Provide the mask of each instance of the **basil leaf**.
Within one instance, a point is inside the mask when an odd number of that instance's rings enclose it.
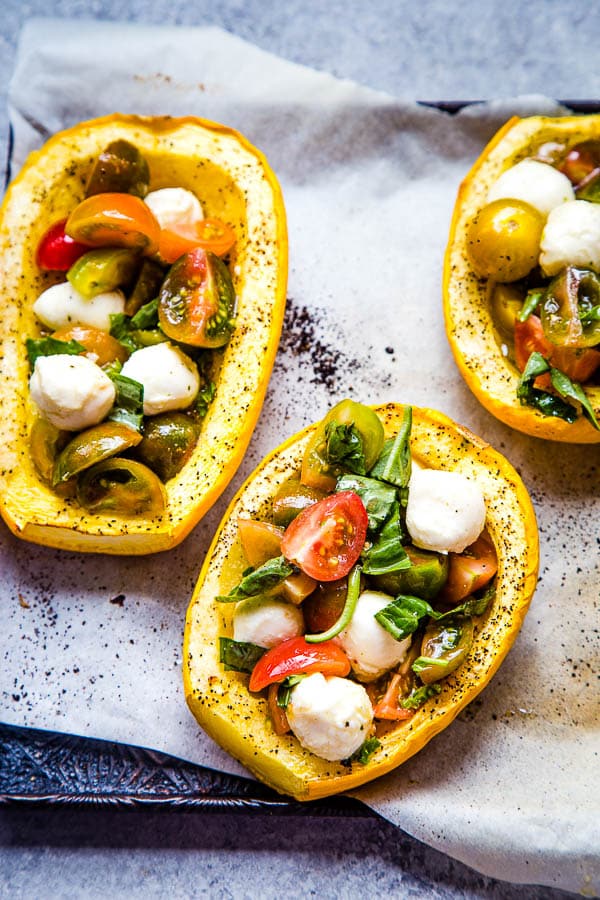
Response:
[[[455,618],[468,618],[481,615],[485,612],[490,602],[496,594],[495,582],[492,582],[481,596],[470,596],[460,605],[442,614],[434,612],[432,618],[441,623],[449,622]]]
[[[363,765],[367,764],[372,756],[379,747],[381,747],[381,742],[375,737],[370,737],[365,740],[355,753],[348,758],[341,761],[343,765],[349,765],[355,761]]]
[[[533,289],[528,292],[522,307],[517,316],[517,320],[520,322],[525,322],[536,309],[539,305],[545,293],[545,289]]]
[[[81,344],[75,340],[63,341],[49,336],[36,340],[29,338],[26,341],[26,347],[29,361],[32,369],[35,365],[36,360],[40,357],[55,355],[77,355],[86,352],[86,348]]]
[[[395,502],[391,515],[372,546],[362,554],[364,573],[371,575],[378,575],[405,570],[411,567],[411,562],[402,543],[403,536],[399,512],[399,504]]]
[[[592,406],[588,398],[580,384],[573,382],[562,372],[551,367],[551,380],[554,388],[565,398],[572,399],[581,404],[582,412],[595,429],[600,430],[600,425],[596,417]]]
[[[216,394],[216,386],[214,382],[210,381],[203,387],[201,387],[194,402],[194,412],[198,417],[203,418],[207,415],[208,409]]]
[[[119,373],[114,373],[109,376],[113,382],[116,391],[115,402],[107,418],[111,421],[123,423],[141,432],[143,421],[143,401],[144,389],[142,384]]]
[[[528,405],[537,409],[545,415],[561,418],[571,424],[576,421],[578,414],[576,409],[570,404],[565,402],[559,397],[534,387],[534,381],[540,375],[550,371],[550,365],[539,352],[534,351],[530,356],[518,383],[517,390],[517,396],[522,405]]]
[[[417,709],[422,705],[430,698],[440,693],[442,686],[435,682],[429,685],[423,685],[417,688],[413,688],[410,694],[401,700],[399,705],[405,709]]]
[[[251,673],[256,664],[266,651],[266,649],[250,642],[244,642],[238,641],[225,637],[219,637],[219,660],[227,671],[235,671],[247,673]]]
[[[415,632],[423,619],[427,616],[432,616],[436,615],[430,604],[420,598],[408,595],[401,595],[375,614],[375,619],[398,641],[402,640]]]
[[[379,457],[370,473],[371,477],[387,482],[401,488],[406,488],[410,480],[411,468],[410,437],[412,425],[412,407],[405,407],[403,418],[400,429],[395,437],[386,441]]]
[[[304,678],[308,676],[304,674],[299,674],[286,677],[279,686],[277,694],[277,706],[286,709],[290,700],[292,688]]]
[[[358,430],[353,424],[347,425],[332,421],[327,424],[325,431],[325,450],[326,460],[334,470],[346,470],[361,475],[366,475],[366,466],[362,438]]]
[[[343,475],[337,479],[335,492],[352,491],[359,496],[368,514],[368,530],[372,532],[378,532],[382,527],[392,512],[397,498],[397,492],[396,488],[373,478],[359,475]]]
[[[158,315],[159,300],[156,298],[144,304],[131,318],[130,323],[132,329],[146,330],[156,328],[159,322]]]
[[[597,321],[600,321],[600,305],[595,305],[586,310],[580,311],[579,317],[582,324],[586,324]]]
[[[267,592],[281,583],[294,572],[294,566],[286,561],[284,557],[280,556],[269,560],[258,568],[252,570],[243,576],[239,584],[226,595],[220,595],[216,599],[222,602],[233,602]]]

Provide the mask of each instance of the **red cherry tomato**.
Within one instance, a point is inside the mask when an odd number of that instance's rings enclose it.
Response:
[[[254,668],[250,678],[249,690],[253,692],[260,691],[271,684],[283,681],[287,676],[319,672],[325,675],[335,675],[343,677],[350,673],[350,662],[342,649],[332,641],[309,645],[303,637],[296,637],[287,640],[267,651],[260,659]]]
[[[486,585],[496,573],[498,565],[495,548],[487,533],[483,532],[476,541],[461,554],[449,553],[449,563],[448,576],[443,588],[438,596],[443,602],[455,605],[463,599]]]
[[[36,263],[39,268],[46,271],[66,271],[85,253],[89,251],[89,246],[78,242],[64,232],[67,219],[64,219],[55,223],[45,232],[38,245],[36,253]]]
[[[534,315],[530,315],[525,322],[515,321],[514,339],[515,343],[515,361],[520,371],[524,370],[531,353],[536,351],[549,360],[551,365],[562,372],[575,382],[586,383],[600,364],[600,352],[592,348],[576,349],[553,344],[545,336],[540,318]],[[546,373],[535,380],[535,386],[547,390],[551,385],[550,374]]]
[[[158,222],[149,207],[138,197],[124,193],[99,193],[91,196],[82,201],[73,211],[67,220],[66,231],[74,239],[95,247],[107,246],[124,247],[141,251],[148,255],[155,253],[158,248],[160,229]]]
[[[399,721],[408,719],[413,717],[415,711],[410,709],[404,709],[400,704],[401,697],[400,692],[405,686],[406,676],[397,671],[392,677],[384,694],[381,698],[374,706],[374,718],[383,720],[394,721]]]
[[[173,263],[183,255],[196,247],[200,247],[213,253],[218,256],[223,256],[235,244],[235,234],[232,228],[224,222],[216,218],[205,218],[191,225],[172,226],[161,230],[159,242],[159,254],[166,263]]]
[[[282,539],[281,550],[284,556],[313,578],[320,581],[333,581],[345,576],[357,561],[364,546],[368,522],[367,512],[359,496],[351,491],[344,491],[327,497],[301,512],[288,526]]]

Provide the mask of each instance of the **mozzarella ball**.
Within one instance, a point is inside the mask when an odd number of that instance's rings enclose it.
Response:
[[[115,388],[113,383],[100,367],[85,356],[59,354],[37,358],[30,381],[30,394],[43,416],[59,429],[74,431],[85,429],[102,421],[111,409],[115,398]]]
[[[556,208],[549,216],[541,236],[540,265],[546,275],[554,275],[567,265],[579,266],[600,271],[600,205],[583,200],[575,200]]]
[[[476,540],[484,527],[486,512],[485,501],[480,487],[460,473],[440,470],[422,469],[411,472],[406,513],[406,524],[413,543],[421,548],[439,552],[461,552]]]
[[[144,389],[143,408],[144,415],[153,415],[166,411],[186,408],[192,403],[198,392],[200,385],[200,379],[196,364],[178,348],[166,341],[135,351],[123,365],[122,374],[142,384]]]
[[[399,642],[375,619],[375,615],[394,599],[382,592],[364,591],[360,596],[350,623],[347,628],[340,633],[338,640],[349,659],[356,677],[360,680],[366,682],[375,680],[387,671],[403,661],[411,643],[411,636]]]
[[[523,201],[534,207],[545,217],[557,206],[575,198],[574,188],[567,176],[549,164],[531,159],[525,159],[501,174],[488,192],[487,203],[500,199],[514,199]]]
[[[365,688],[353,681],[335,676],[325,677],[319,672],[303,678],[292,690],[286,713],[292,731],[303,747],[316,755],[329,761],[347,759],[362,745],[369,735],[373,720],[373,709]]]
[[[249,642],[265,648],[270,648],[288,639],[302,635],[304,631],[303,615],[300,609],[292,604],[281,601],[259,597],[255,597],[242,601],[236,606],[233,623],[233,637],[235,641]]]
[[[77,324],[91,326],[109,332],[111,325],[110,315],[124,313],[125,301],[124,294],[119,290],[100,293],[91,299],[85,298],[67,281],[52,286],[42,293],[33,304],[33,310],[38,319],[50,329],[57,330],[65,326]]]
[[[164,188],[147,193],[144,201],[150,209],[159,223],[161,229],[169,229],[176,225],[192,225],[204,218],[203,210],[200,201],[191,191],[181,188]]]

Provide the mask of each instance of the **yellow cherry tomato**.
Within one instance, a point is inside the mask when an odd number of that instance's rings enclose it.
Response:
[[[467,233],[467,254],[475,272],[481,277],[489,278],[501,282],[513,282],[525,277],[538,262],[541,235],[544,225],[544,218],[534,207],[522,201],[509,199],[499,199],[483,207],[471,224]]]

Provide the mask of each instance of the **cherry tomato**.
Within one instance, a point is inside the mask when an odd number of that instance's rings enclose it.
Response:
[[[36,263],[39,268],[46,271],[67,271],[79,258],[89,250],[88,246],[75,240],[64,232],[67,220],[64,219],[55,223],[45,232],[38,245],[36,253]]]
[[[307,633],[318,634],[325,632],[337,622],[341,615],[345,605],[348,591],[348,578],[343,578],[336,581],[319,584],[316,589],[304,602],[302,606]]]
[[[544,300],[541,306],[541,320],[545,335],[555,345],[573,348],[592,347],[600,343],[600,322],[595,320],[586,324],[582,320],[582,315],[600,303],[600,277],[591,270],[568,266],[551,282],[546,291]]]
[[[250,678],[249,690],[253,692],[260,691],[271,684],[283,681],[287,676],[319,672],[325,675],[335,675],[343,677],[349,674],[351,666],[347,656],[339,646],[332,641],[309,645],[303,637],[296,637],[287,640],[267,651],[260,659],[254,668]]]
[[[496,573],[498,565],[495,548],[487,533],[483,532],[476,541],[461,554],[449,552],[449,560],[448,577],[439,597],[444,602],[455,606],[463,599],[486,585]]]
[[[409,692],[406,686],[406,675],[396,672],[392,677],[384,694],[381,698],[374,706],[374,718],[392,721],[399,721],[411,718],[414,714],[415,710],[405,709],[400,706],[401,695],[408,694]]]
[[[364,546],[368,522],[367,512],[359,496],[351,491],[344,491],[327,497],[300,513],[288,526],[282,539],[281,550],[284,556],[296,564],[303,572],[320,581],[333,581],[345,577],[357,561]]]
[[[305,451],[302,464],[301,480],[303,484],[318,490],[331,491],[335,488],[336,479],[341,470],[331,466],[327,457],[327,441],[328,427],[332,423],[336,425],[354,426],[361,438],[366,472],[370,470],[376,461],[382,449],[384,441],[384,429],[379,417],[369,406],[347,399],[334,406],[319,424]]]
[[[596,140],[591,140],[578,143],[570,149],[559,169],[569,178],[573,185],[577,185],[596,170],[600,165],[600,141]]]
[[[159,254],[166,263],[174,263],[178,258],[196,247],[201,247],[219,256],[225,255],[235,243],[235,234],[232,228],[220,219],[210,217],[198,221],[192,225],[171,226],[162,230],[160,234],[159,245]]]
[[[600,365],[600,352],[592,348],[576,349],[565,347],[559,347],[551,343],[545,336],[540,318],[534,315],[530,315],[525,322],[516,321],[514,334],[515,348],[515,360],[520,372],[524,370],[531,353],[536,351],[549,360],[550,364],[561,371],[572,380],[579,383],[586,383]],[[547,390],[551,385],[550,374],[546,373],[535,380],[535,386]]]
[[[522,201],[509,199],[500,199],[485,205],[469,226],[467,233],[467,254],[476,273],[480,276],[503,282],[516,281],[526,276],[538,262],[541,235],[544,225],[544,217],[532,206]]]
[[[66,222],[66,232],[74,239],[95,247],[107,246],[128,248],[141,251],[148,255],[154,254],[158,249],[160,226],[150,208],[138,197],[124,193],[99,193],[86,198],[73,211]]]
[[[92,326],[80,325],[75,325],[57,330],[52,336],[56,339],[67,342],[74,339],[86,349],[85,355],[98,365],[103,366],[115,360],[123,362],[128,358],[128,352],[122,344],[108,333]]]
[[[172,339],[190,345],[207,348],[222,347],[230,338],[234,325],[235,292],[227,266],[214,254],[197,247],[177,260],[170,270],[162,286],[159,296],[159,320],[162,330]]]
[[[242,518],[238,518],[238,534],[246,557],[251,566],[256,568],[268,560],[281,555],[281,543],[284,532],[283,528],[264,521]],[[313,592],[316,586],[316,582],[303,572],[298,572],[289,576],[279,585],[269,593],[284,597],[287,602],[298,605],[309,595]]]

